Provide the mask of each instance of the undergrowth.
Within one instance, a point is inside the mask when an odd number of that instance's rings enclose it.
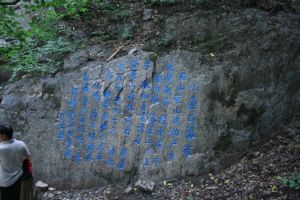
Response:
[[[52,1],[39,1],[34,3],[26,2],[21,2],[20,5],[8,6],[0,5],[0,69],[8,71],[12,73],[12,79],[18,79],[24,74],[29,73],[35,75],[53,73],[63,69],[62,65],[62,61],[65,55],[83,46],[84,40],[77,37],[74,42],[74,30],[72,29],[60,26],[61,22],[71,20],[79,23],[89,16],[91,17],[96,8],[99,15],[103,18],[102,21],[109,18],[108,22],[121,20],[128,18],[131,13],[119,4],[106,0],[54,0]],[[125,32],[123,37],[129,39],[133,36],[129,32]],[[27,21],[28,28],[24,28],[24,24],[19,23],[20,19]]]

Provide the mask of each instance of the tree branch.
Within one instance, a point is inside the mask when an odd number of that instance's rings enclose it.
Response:
[[[14,0],[16,1],[8,2],[4,2],[0,1],[0,6],[4,6],[15,5],[19,2],[21,1],[19,0]]]

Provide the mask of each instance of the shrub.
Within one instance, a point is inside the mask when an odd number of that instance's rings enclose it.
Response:
[[[279,176],[275,177],[275,179],[276,179],[283,184],[286,185],[291,188],[296,189],[300,189],[300,174],[296,175],[294,175],[290,178],[283,178]]]

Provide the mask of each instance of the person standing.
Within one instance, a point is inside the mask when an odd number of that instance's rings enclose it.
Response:
[[[25,143],[22,141],[17,140],[13,138],[13,129],[11,125],[7,123],[0,122],[0,184],[1,200],[19,200],[20,198],[21,185],[23,172],[22,167],[23,162],[25,159],[29,159],[30,155],[29,151]]]

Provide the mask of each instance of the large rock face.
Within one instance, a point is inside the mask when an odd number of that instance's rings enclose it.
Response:
[[[299,86],[299,73],[300,21],[298,15],[280,13],[276,16],[270,16],[262,11],[251,9],[243,13],[226,15],[221,18],[212,12],[189,15],[185,14],[176,15],[168,19],[166,25],[166,37],[176,41],[193,39],[194,50],[186,51],[178,51],[159,57],[152,53],[141,52],[137,55],[130,55],[119,58],[107,63],[85,61],[85,67],[71,72],[58,74],[54,77],[23,79],[4,88],[1,95],[0,120],[8,120],[14,125],[16,137],[25,141],[31,150],[34,167],[35,177],[57,187],[81,188],[114,182],[125,184],[138,178],[147,178],[155,181],[187,175],[194,175],[224,168],[238,155],[262,139],[268,137],[272,130],[299,111],[300,101]],[[72,63],[72,59],[65,63]]]

